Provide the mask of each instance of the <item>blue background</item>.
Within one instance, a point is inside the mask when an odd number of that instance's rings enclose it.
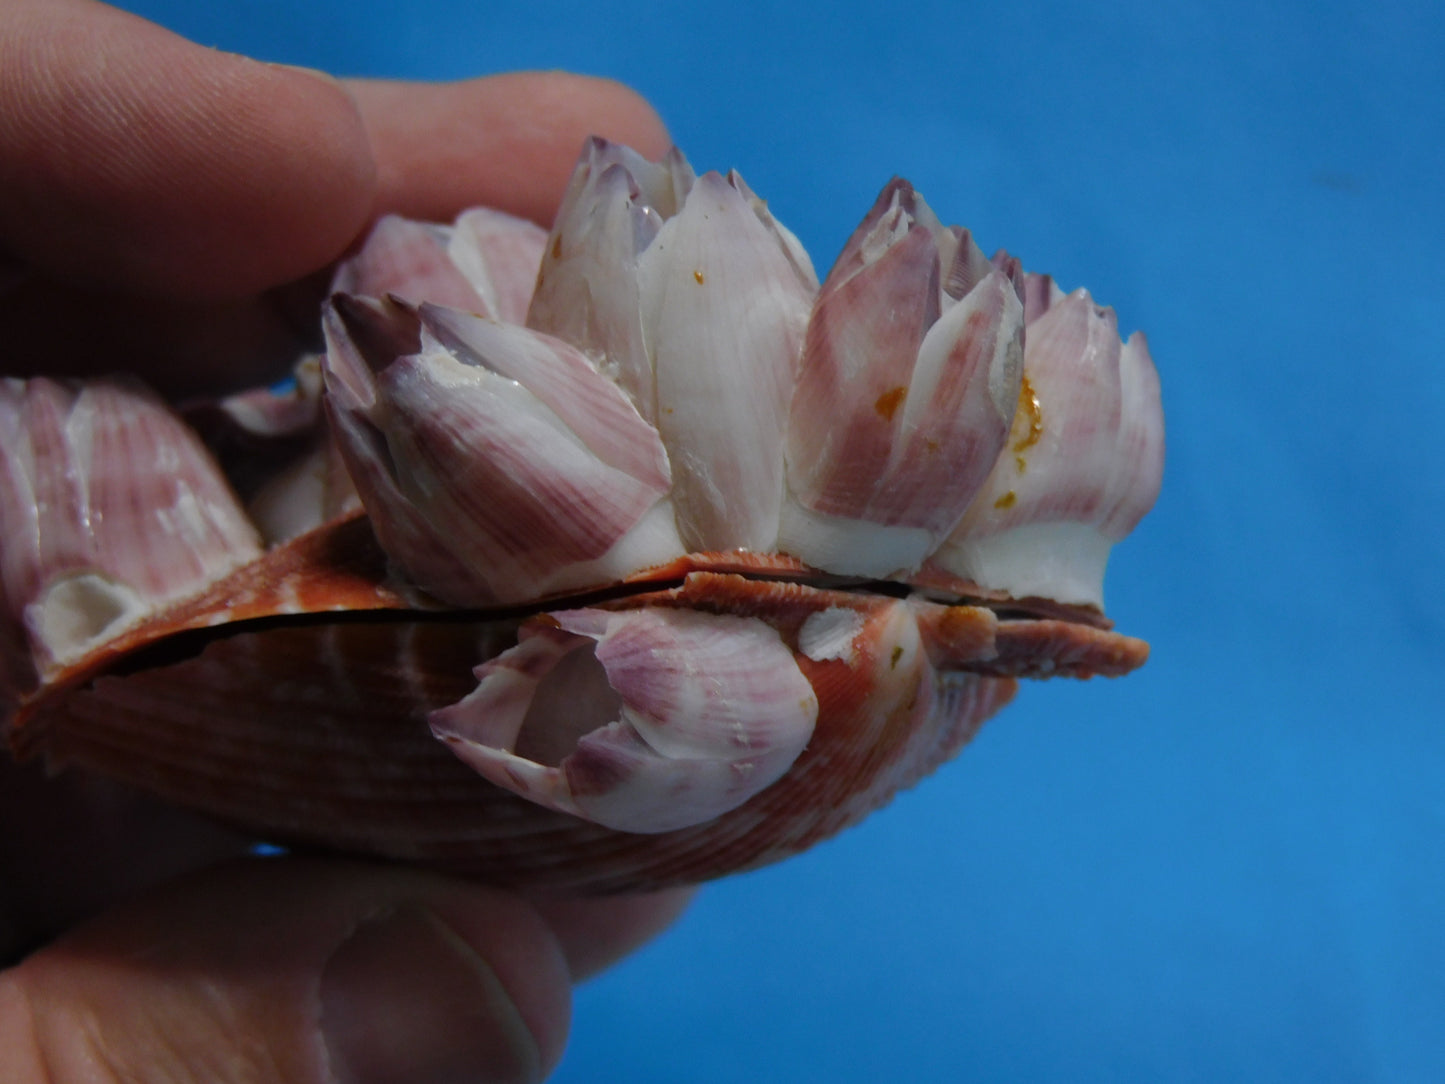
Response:
[[[954,763],[854,831],[792,862],[710,886],[672,934],[579,992],[573,1040],[557,1081],[1201,1080],[1445,1080],[1445,385],[1440,348],[1445,116],[1445,18],[1430,1],[1358,3],[836,3],[782,12],[769,3],[489,4],[443,0],[138,0],[128,6],[206,44],[344,73],[445,79],[519,67],[568,68],[621,78],[651,98],[699,169],[737,167],[825,268],[890,174],[909,176],[943,217],[1117,308],[1123,329],[1146,328],[1162,376],[1170,438],[1164,493],[1153,515],[1114,555],[1108,607],[1122,629],[1153,641],[1154,660],[1128,681],[1033,686]]]

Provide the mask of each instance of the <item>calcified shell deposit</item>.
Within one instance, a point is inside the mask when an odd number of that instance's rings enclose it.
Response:
[[[181,414],[132,381],[7,380],[0,388],[0,665],[12,750],[111,775],[280,843],[411,861],[534,887],[605,892],[698,880],[782,858],[856,821],[953,755],[1026,677],[1120,675],[1142,664],[1147,646],[1113,631],[1102,610],[1107,556],[1155,501],[1164,441],[1157,377],[1141,334],[1121,342],[1114,313],[944,226],[906,181],[888,184],[820,286],[806,252],[735,173],[696,175],[679,153],[650,164],[625,148],[593,140],[585,149],[551,232],[484,208],[441,226],[385,217],[339,273],[323,315],[326,353],[299,361],[294,386],[247,393]]]

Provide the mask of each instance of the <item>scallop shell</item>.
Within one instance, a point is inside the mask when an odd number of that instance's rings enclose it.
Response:
[[[252,502],[244,512],[190,429],[148,392],[109,381],[72,389],[42,379],[8,382],[0,399],[0,559],[6,615],[0,634],[13,751],[110,775],[288,846],[410,861],[511,885],[582,892],[638,890],[705,879],[779,860],[851,825],[952,757],[1028,677],[1121,675],[1144,663],[1147,645],[1113,632],[1099,605],[1103,556],[1152,504],[1163,454],[1156,379],[1141,338],[1120,345],[1111,312],[979,252],[966,231],[945,229],[904,181],[890,184],[820,289],[804,252],[736,175],[696,177],[677,153],[657,165],[599,141],[588,145],[552,234],[479,210],[449,228],[387,219],[342,271],[327,316],[329,356],[302,363],[295,392],[257,391],[189,416],[217,447],[250,442],[232,481]]]

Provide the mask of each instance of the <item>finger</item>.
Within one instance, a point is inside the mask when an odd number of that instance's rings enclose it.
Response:
[[[17,1084],[135,1080],[279,1082],[485,1080],[540,1080],[560,1058],[569,1017],[569,976],[559,944],[537,912],[514,896],[437,877],[359,865],[276,859],[239,863],[187,880],[83,927],[0,977],[0,1079]]]
[[[635,92],[613,81],[557,72],[508,73],[446,85],[353,80],[347,83],[361,109],[378,168],[378,213],[393,212],[424,219],[447,220],[463,209],[482,203],[549,225],[585,137],[596,134],[624,143],[650,158],[660,157],[670,145],[667,132],[656,112]]]
[[[0,866],[7,874],[0,886],[0,961],[15,959],[23,947],[40,943],[113,905],[172,878],[249,852],[250,842],[236,833],[110,780],[71,770],[49,779],[37,764],[20,765],[0,757]],[[574,982],[588,978],[641,947],[673,923],[696,895],[695,887],[639,895],[592,898],[553,897],[536,899],[533,904],[556,934]]]
[[[89,0],[9,0],[0,27],[0,244],[12,258],[67,281],[180,297],[237,297],[298,277],[332,260],[361,230],[373,206],[375,174],[365,130],[348,93],[333,79],[202,48],[137,17]]]
[[[19,766],[0,753],[0,904],[0,966],[115,903],[186,872],[247,853],[251,842],[238,834],[109,780],[70,770],[50,779],[36,762]]]
[[[255,297],[206,302],[189,299],[127,296],[104,290],[84,289],[34,277],[0,297],[0,325],[6,329],[0,367],[5,375],[71,377],[128,371],[142,376],[154,387],[172,397],[220,393],[274,381],[286,375],[303,351],[320,346],[320,309],[329,277],[325,273]]]
[[[574,981],[581,981],[605,969],[636,950],[674,923],[696,895],[696,888],[688,887],[644,895],[589,898],[553,898],[534,901],[537,908],[557,935]]]

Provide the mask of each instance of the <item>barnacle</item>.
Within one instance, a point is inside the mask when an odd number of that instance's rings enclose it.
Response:
[[[246,509],[194,433],[167,405],[131,382],[6,381],[0,389],[0,668],[13,750],[108,773],[281,842],[420,862],[509,883],[580,890],[632,889],[701,879],[779,859],[851,824],[953,755],[1026,677],[1120,675],[1143,663],[1146,645],[1113,632],[1101,606],[1107,553],[1153,505],[1163,466],[1158,380],[1141,334],[1121,343],[1113,312],[977,247],[968,231],[944,226],[906,181],[890,182],[820,286],[805,251],[736,173],[697,175],[677,151],[657,164],[597,139],[587,144],[551,232],[483,208],[442,226],[386,217],[338,274],[323,316],[327,354],[300,362],[295,390],[255,390],[192,416],[207,435],[228,427],[284,454],[262,482],[231,474],[250,501]]]

